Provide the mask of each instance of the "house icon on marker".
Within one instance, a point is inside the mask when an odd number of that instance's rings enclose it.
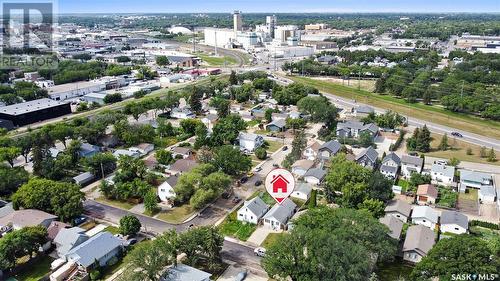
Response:
[[[283,193],[287,193],[287,187],[289,183],[289,181],[285,179],[282,175],[277,175],[279,176],[273,176],[273,181],[272,179],[271,183],[273,186],[273,193],[277,193],[281,191]]]

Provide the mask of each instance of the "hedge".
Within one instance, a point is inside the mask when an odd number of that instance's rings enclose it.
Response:
[[[486,228],[495,230],[499,230],[500,228],[499,224],[492,223],[488,222],[475,220],[471,220],[469,223],[470,226],[478,226]]]

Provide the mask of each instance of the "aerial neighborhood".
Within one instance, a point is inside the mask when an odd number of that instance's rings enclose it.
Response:
[[[128,14],[62,15],[51,29],[58,42],[49,44],[38,38],[26,48],[19,33],[12,33],[14,43],[3,43],[3,49],[20,60],[48,54],[59,60],[49,68],[21,65],[0,68],[0,280],[121,280],[125,281],[296,280],[498,280],[500,269],[500,132],[499,78],[500,41],[497,15],[390,15],[338,14],[338,18],[321,14],[245,14],[238,10],[228,14]],[[463,273],[491,279],[460,279]],[[268,180],[268,174],[286,170],[290,177],[279,174]],[[289,192],[286,197],[276,198],[272,193]]]

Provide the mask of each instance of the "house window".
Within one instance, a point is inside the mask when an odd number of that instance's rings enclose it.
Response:
[[[457,231],[459,231],[459,229],[457,228],[454,229]]]
[[[244,215],[240,213],[239,216],[242,217]]]

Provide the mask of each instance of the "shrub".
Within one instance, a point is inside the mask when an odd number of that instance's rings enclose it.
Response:
[[[260,147],[255,150],[255,155],[257,158],[261,160],[265,160],[267,157],[267,153],[265,149],[265,148]]]
[[[483,221],[473,220],[469,222],[470,227],[471,226],[478,226],[486,228],[495,230],[499,230],[500,228],[499,224],[492,223]]]

